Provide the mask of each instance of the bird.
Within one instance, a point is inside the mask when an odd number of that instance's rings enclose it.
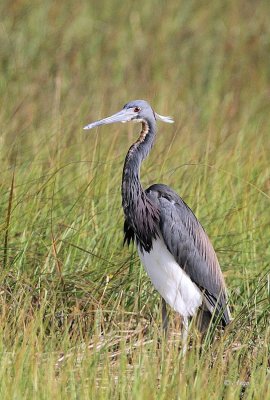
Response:
[[[168,325],[168,318],[166,308],[166,303],[181,316],[183,342],[186,349],[189,323],[192,317],[197,318],[198,332],[205,333],[212,321],[217,321],[222,328],[226,327],[232,320],[228,301],[227,289],[217,256],[211,243],[204,229],[190,208],[174,190],[163,184],[153,184],[144,191],[140,179],[140,170],[142,162],[150,154],[157,132],[157,122],[174,123],[173,118],[156,113],[147,101],[143,100],[129,101],[119,112],[108,117],[91,123],[82,129],[88,130],[103,125],[120,122],[125,123],[130,121],[142,124],[138,139],[131,146],[126,155],[123,169],[121,190],[124,215],[124,244],[135,243],[141,261],[153,285],[162,297],[162,323],[166,332]]]

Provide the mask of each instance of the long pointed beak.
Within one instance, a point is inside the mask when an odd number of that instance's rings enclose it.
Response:
[[[91,123],[83,128],[85,130],[91,129],[101,125],[110,124],[118,122],[123,122],[121,123],[127,122],[132,120],[132,117],[134,117],[134,113],[133,110],[125,109],[122,110],[115,114],[106,118]]]

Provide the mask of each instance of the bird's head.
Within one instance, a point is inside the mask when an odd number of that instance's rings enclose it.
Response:
[[[152,121],[160,120],[164,122],[170,123],[174,122],[172,118],[167,116],[158,115],[147,102],[143,100],[136,100],[128,103],[124,106],[122,110],[111,116],[94,122],[84,127],[84,129],[91,129],[101,125],[114,123],[119,122],[125,123],[130,121],[139,122],[144,122],[148,123]]]

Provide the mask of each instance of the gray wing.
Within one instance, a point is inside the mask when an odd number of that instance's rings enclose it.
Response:
[[[193,282],[200,288],[204,295],[206,304],[211,314],[215,309],[217,314],[221,313],[221,319],[225,326],[231,321],[230,312],[227,303],[226,287],[216,254],[210,241],[203,228],[191,210],[179,196],[171,189],[165,185],[157,184],[148,188],[146,192],[152,202],[158,206],[160,214],[160,228],[165,244],[183,270],[187,273]]]

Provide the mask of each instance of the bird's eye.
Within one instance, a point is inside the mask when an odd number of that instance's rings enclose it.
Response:
[[[134,112],[138,113],[139,112],[141,111],[141,108],[137,107],[134,107]]]

